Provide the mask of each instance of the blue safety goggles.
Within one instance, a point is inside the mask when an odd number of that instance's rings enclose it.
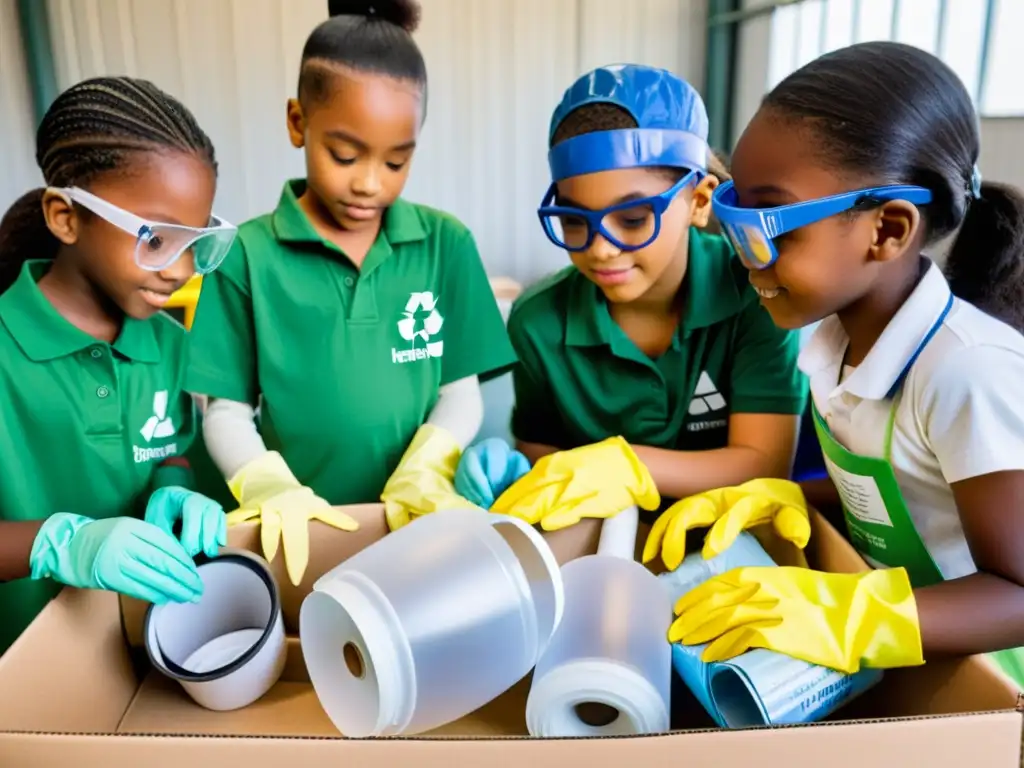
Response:
[[[838,214],[860,208],[875,207],[890,200],[903,200],[918,206],[932,202],[932,192],[919,186],[895,185],[857,190],[823,198],[770,208],[742,208],[738,206],[738,196],[731,181],[719,186],[712,195],[713,212],[745,266],[750,269],[764,269],[774,264],[779,255],[773,240],[787,233]]]
[[[702,171],[691,170],[665,192],[655,196],[627,201],[603,209],[595,210],[553,205],[557,195],[557,184],[552,184],[545,195],[538,210],[538,215],[546,236],[553,244],[570,252],[578,252],[588,249],[597,233],[624,252],[640,250],[654,241],[660,233],[662,215],[679,193],[689,185],[699,181],[703,175]]]

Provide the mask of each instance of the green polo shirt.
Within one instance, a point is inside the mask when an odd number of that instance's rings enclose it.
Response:
[[[332,504],[375,502],[412,438],[434,407],[441,386],[475,374],[486,380],[507,370],[516,359],[474,241],[468,229],[449,214],[398,199],[385,214],[382,230],[359,269],[339,249],[319,236],[297,203],[305,181],[288,181],[275,211],[243,224],[234,248],[217,272],[205,278],[190,335],[189,391],[260,406],[260,430],[268,449],[279,451],[298,479]]]
[[[656,360],[643,353],[611,318],[606,301],[597,286],[571,267],[528,289],[513,306],[507,329],[520,361],[513,373],[516,402],[511,429],[518,439],[569,449],[620,434],[633,444],[685,451],[709,450],[726,446],[730,413],[801,414],[806,400],[806,383],[797,366],[799,335],[776,327],[749,284],[747,274],[724,238],[691,229],[683,317],[669,349]]]
[[[0,296],[0,441],[0,519],[7,521],[40,520],[60,511],[100,518],[142,515],[151,489],[164,483],[157,468],[163,461],[185,455],[195,435],[195,405],[184,389],[185,328],[162,312],[149,321],[127,320],[113,345],[93,338],[64,320],[39,289],[36,282],[48,271],[50,261],[28,261],[16,282]],[[60,587],[53,582],[24,580],[0,584],[4,619],[0,624],[0,653],[9,645]],[[176,482],[182,478],[178,467],[165,467]]]

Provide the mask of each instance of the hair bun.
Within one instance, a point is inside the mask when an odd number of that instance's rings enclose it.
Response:
[[[410,33],[414,32],[419,23],[421,10],[419,3],[414,0],[328,0],[328,12],[330,17],[347,15],[364,17],[368,19],[376,19],[396,25]]]

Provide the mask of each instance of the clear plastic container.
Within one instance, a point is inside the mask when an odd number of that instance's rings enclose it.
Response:
[[[566,605],[564,618],[535,669],[527,706],[527,726],[532,736],[545,737],[595,736],[656,733],[668,731],[672,662],[667,633],[672,617],[672,607],[667,588],[643,566],[631,560],[598,554],[569,562],[562,569]]]
[[[310,678],[325,712],[343,735],[357,737],[421,733],[461,718],[500,695],[528,673],[543,652],[561,618],[563,599],[561,575],[553,553],[537,530],[514,518],[471,510],[450,510],[421,517],[352,557],[319,579],[300,609],[300,638]]]

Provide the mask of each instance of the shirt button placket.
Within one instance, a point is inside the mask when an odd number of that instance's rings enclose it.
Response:
[[[98,402],[96,407],[91,410],[90,420],[92,428],[104,433],[117,431],[120,424],[120,409],[116,399],[117,375],[112,354],[108,347],[97,345],[88,348],[89,362],[93,375],[94,388],[93,392]]]

